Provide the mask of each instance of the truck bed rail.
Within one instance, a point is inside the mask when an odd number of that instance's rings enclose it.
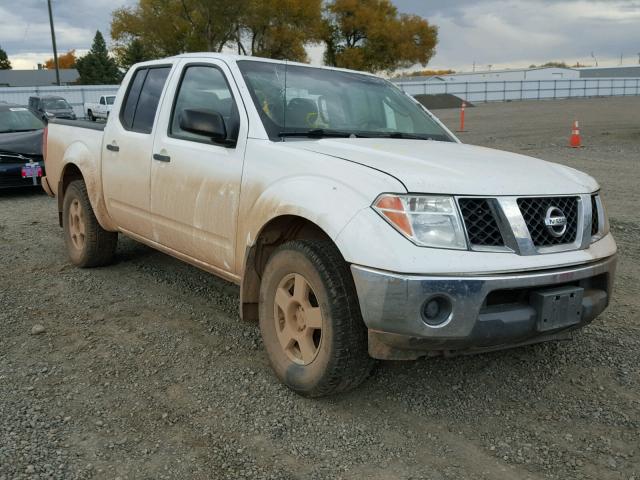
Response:
[[[90,129],[101,131],[105,131],[104,130],[106,123],[101,123],[84,120],[74,120],[53,118],[49,120],[49,123],[53,123],[57,124]]]

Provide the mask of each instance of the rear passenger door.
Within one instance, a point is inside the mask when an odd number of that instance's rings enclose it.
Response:
[[[216,269],[221,273],[232,273],[235,265],[235,241],[240,184],[248,126],[246,112],[239,93],[228,68],[223,61],[208,59],[201,61],[183,61],[181,71],[173,76],[169,89],[173,98],[163,103],[154,144],[151,174],[151,208],[155,238],[163,245]],[[204,136],[184,131],[180,126],[181,115],[187,109],[198,109],[219,112],[223,117],[228,136],[238,139],[232,146],[217,143]]]
[[[152,227],[150,213],[150,176],[153,141],[153,129],[167,80],[171,71],[172,65],[164,64],[138,67],[131,75],[126,94],[118,107],[119,115],[114,115],[107,124],[104,133],[102,156],[102,167],[103,189],[107,210],[116,223],[123,231],[135,234],[152,240]]]

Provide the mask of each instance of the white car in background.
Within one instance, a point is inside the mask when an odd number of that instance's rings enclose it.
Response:
[[[84,103],[84,110],[86,117],[92,121],[96,121],[98,119],[107,119],[113,105],[115,101],[116,95],[102,95],[97,103],[87,102]]]

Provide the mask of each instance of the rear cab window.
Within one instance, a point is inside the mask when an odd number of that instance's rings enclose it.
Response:
[[[150,134],[153,128],[153,124],[160,99],[167,78],[171,70],[171,65],[164,65],[162,66],[151,66],[138,68],[134,73],[129,83],[128,89],[120,115],[120,121],[124,129],[140,133]]]

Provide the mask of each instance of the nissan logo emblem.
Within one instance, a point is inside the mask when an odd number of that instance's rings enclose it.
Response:
[[[548,208],[544,219],[544,223],[548,231],[552,236],[556,237],[560,237],[564,235],[567,229],[567,219],[563,212],[558,207],[552,206]]]

